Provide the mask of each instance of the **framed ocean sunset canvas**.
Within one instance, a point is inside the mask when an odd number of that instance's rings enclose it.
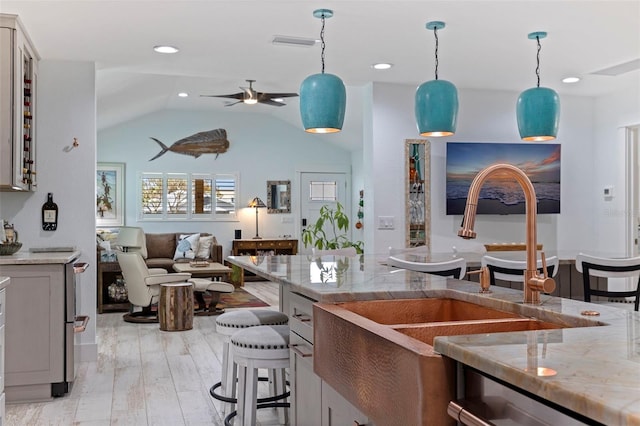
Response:
[[[542,214],[560,214],[560,182],[561,148],[560,144],[508,143],[483,143],[449,142],[447,146],[446,165],[446,215],[463,215],[470,184],[479,171],[492,164],[503,163],[514,165],[525,172],[535,188],[537,201],[537,213]],[[519,184],[512,178],[497,178],[488,179],[481,189],[477,210],[477,214],[525,214],[525,201],[524,194]]]

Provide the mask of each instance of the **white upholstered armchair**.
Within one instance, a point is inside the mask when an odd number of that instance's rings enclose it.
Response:
[[[117,258],[121,268],[128,294],[128,298],[132,306],[130,312],[124,315],[124,320],[128,322],[158,322],[157,311],[152,311],[151,307],[158,302],[160,295],[160,288],[161,284],[169,283],[186,282],[190,280],[192,274],[186,273],[173,273],[169,274],[166,270],[157,268],[150,270],[147,267],[140,253],[136,252],[117,252]],[[136,306],[143,309],[139,311],[134,311]]]

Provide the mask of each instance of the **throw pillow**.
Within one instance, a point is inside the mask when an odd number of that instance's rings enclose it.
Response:
[[[178,240],[176,250],[173,258],[175,261],[186,260],[191,260],[195,259],[195,255],[197,251],[200,234],[194,234],[190,235],[180,235]]]
[[[199,240],[197,253],[196,254],[196,259],[210,259],[211,250],[214,240],[214,236],[201,236]]]

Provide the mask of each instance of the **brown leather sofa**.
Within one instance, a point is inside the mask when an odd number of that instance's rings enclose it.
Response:
[[[177,233],[145,233],[147,253],[146,263],[149,268],[162,268],[172,272],[174,262],[175,264],[174,255],[180,235],[187,235],[194,234],[194,232],[181,232]],[[210,262],[214,262],[223,263],[222,246],[217,244],[217,241],[214,236],[210,257],[206,259],[198,258],[196,260],[206,260]],[[200,233],[201,236],[209,236],[212,234],[206,233]]]

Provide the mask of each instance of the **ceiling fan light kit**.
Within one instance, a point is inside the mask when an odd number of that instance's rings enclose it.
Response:
[[[544,87],[540,87],[540,49],[541,51],[540,39],[545,38],[547,34],[546,32],[535,32],[528,34],[528,38],[537,41],[537,54],[536,58],[537,62],[536,70],[537,80],[537,87],[528,89],[521,93],[517,101],[517,120],[519,132],[522,140],[527,141],[548,141],[556,138],[559,124],[560,103],[558,94],[552,89]]]
[[[436,42],[435,53],[435,79],[421,84],[418,88],[415,95],[415,115],[417,127],[421,136],[441,137],[455,135],[457,120],[457,116],[459,104],[458,101],[457,90],[454,84],[448,81],[438,79],[438,39],[437,30],[445,28],[445,23],[440,21],[431,21],[426,24],[427,30],[433,30]]]
[[[324,53],[325,49],[324,34],[325,19],[333,17],[333,11],[328,9],[318,9],[313,12],[313,16],[322,20],[322,27],[320,35],[322,52],[321,56],[322,68],[321,73],[308,76],[302,83],[300,87],[300,114],[305,131],[309,133],[333,133],[338,132],[342,129],[346,107],[346,90],[343,82],[338,76],[324,73]]]

